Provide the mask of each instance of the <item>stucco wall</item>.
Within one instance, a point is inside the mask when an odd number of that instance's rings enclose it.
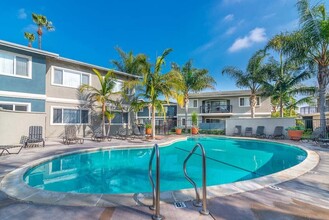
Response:
[[[0,132],[1,136],[0,141],[0,145],[9,144],[18,144],[22,135],[28,136],[29,126],[43,126],[43,135],[45,138],[45,120],[46,114],[44,113],[19,112],[5,111],[0,110]]]
[[[236,125],[241,125],[242,127],[242,134],[244,134],[246,126],[247,127],[252,127],[253,129],[253,134],[257,133],[256,132],[257,126],[265,126],[265,132],[268,136],[269,135],[273,134],[275,126],[282,126],[285,128],[289,127],[294,126],[296,125],[295,118],[253,118],[255,119],[247,118],[231,118],[226,120],[226,135],[233,135],[234,131]],[[286,135],[286,130],[285,133]]]

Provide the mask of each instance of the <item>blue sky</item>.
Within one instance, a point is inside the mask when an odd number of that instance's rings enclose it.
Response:
[[[60,56],[111,68],[110,60],[119,59],[114,47],[118,46],[127,51],[132,50],[135,54],[144,53],[148,55],[151,61],[165,49],[171,47],[174,51],[166,58],[168,70],[171,61],[182,65],[189,59],[193,59],[195,67],[208,69],[210,74],[217,80],[217,90],[236,90],[234,81],[225,76],[222,76],[221,71],[224,66],[234,66],[244,69],[248,60],[253,53],[264,46],[267,40],[278,33],[298,27],[296,4],[295,0],[200,0],[129,0],[95,0],[91,1],[61,0],[0,0],[0,7],[0,39],[20,44],[27,45],[27,40],[23,38],[25,31],[35,32],[36,28],[31,19],[31,12],[46,15],[53,23],[56,29],[54,32],[44,32],[42,48],[45,50],[60,54]],[[37,47],[37,40],[32,46]]]

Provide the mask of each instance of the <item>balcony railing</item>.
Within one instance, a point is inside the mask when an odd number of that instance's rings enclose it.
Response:
[[[204,105],[200,106],[200,112],[203,113],[232,113],[233,107],[232,109],[232,105],[221,105],[213,106]]]
[[[319,113],[319,111],[318,107],[312,106],[308,106],[306,107],[301,107],[300,110],[300,114],[302,115],[306,115],[310,114]],[[325,107],[325,111],[327,112],[329,111],[329,107],[327,107],[329,106]]]

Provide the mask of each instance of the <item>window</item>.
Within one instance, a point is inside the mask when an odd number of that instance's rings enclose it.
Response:
[[[90,74],[83,73],[69,70],[57,68],[54,68],[53,75],[53,79],[52,83],[55,85],[59,85],[68,87],[77,88],[81,86],[82,84],[86,84],[90,85]]]
[[[123,112],[117,112],[116,111],[115,116],[111,121],[112,124],[119,124],[128,123],[128,114],[127,112],[121,113]]]
[[[182,125],[185,126],[186,122],[185,118],[182,118]]]
[[[198,100],[190,100],[189,103],[189,107],[192,108],[198,108]]]
[[[29,103],[16,103],[4,102],[0,102],[0,108],[5,109],[3,110],[16,111],[29,112],[30,110],[30,108],[31,104]]]
[[[88,124],[89,122],[89,110],[83,109],[77,109],[63,108],[59,108],[55,107],[57,108],[53,108],[52,115],[52,120],[53,124]]]
[[[18,77],[31,78],[32,60],[32,58],[27,56],[12,54],[14,53],[9,53],[1,51],[0,52],[0,74],[7,75],[9,75]]]
[[[241,97],[243,98],[239,98],[239,106],[242,107],[250,107],[250,98],[248,97]],[[256,97],[256,106],[260,106],[260,97]]]
[[[120,92],[121,91],[123,86],[123,82],[121,81],[115,81],[115,85],[112,91],[115,92]]]

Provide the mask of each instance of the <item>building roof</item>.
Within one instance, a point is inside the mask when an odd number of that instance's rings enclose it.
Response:
[[[0,45],[28,52],[35,54],[42,55],[48,57],[57,59],[63,61],[88,67],[93,68],[100,70],[107,71],[112,71],[117,74],[134,78],[140,78],[142,77],[138,76],[119,71],[111,69],[104,67],[99,66],[92,64],[87,63],[75,60],[62,57],[58,54],[42,50],[25,46],[9,42],[1,40],[0,41]]]
[[[191,93],[189,94],[189,98],[211,98],[228,97],[234,97],[245,96],[249,96],[251,92],[249,91],[251,90],[234,90],[232,91],[221,91],[209,92],[195,93]]]

